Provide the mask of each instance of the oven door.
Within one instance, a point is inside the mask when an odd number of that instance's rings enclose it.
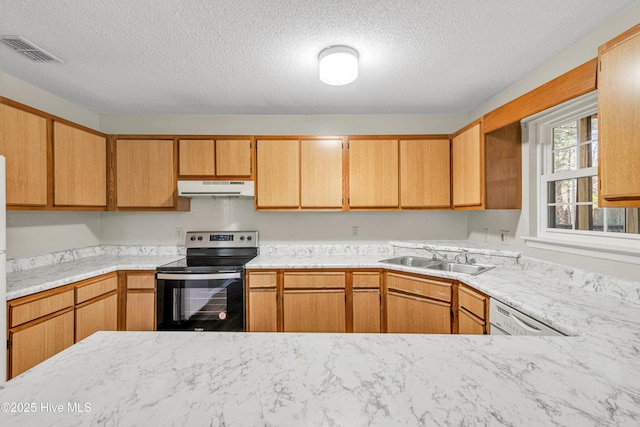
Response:
[[[165,273],[156,273],[157,330],[224,331],[245,331],[245,319],[244,272],[218,273]]]

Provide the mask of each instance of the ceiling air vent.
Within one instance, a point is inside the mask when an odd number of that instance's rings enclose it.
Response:
[[[36,62],[56,62],[63,63],[60,59],[43,50],[32,43],[19,36],[2,36],[0,41],[15,51],[23,55]]]

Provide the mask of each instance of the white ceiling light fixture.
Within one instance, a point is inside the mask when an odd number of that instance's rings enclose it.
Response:
[[[321,51],[319,55],[319,77],[321,81],[328,85],[339,86],[348,84],[354,81],[358,76],[358,52],[353,48],[346,46],[331,46]]]

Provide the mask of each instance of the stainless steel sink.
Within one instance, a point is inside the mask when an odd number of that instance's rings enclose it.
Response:
[[[480,274],[495,267],[493,266],[470,264],[465,264],[419,257],[409,256],[403,256],[394,258],[382,260],[380,262],[411,267],[445,271],[474,275]]]
[[[434,260],[427,258],[408,256],[403,256],[394,258],[379,261],[381,262],[392,264],[399,265],[414,267],[425,268],[431,265],[443,262],[439,260]]]
[[[466,274],[473,275],[477,275],[495,267],[491,266],[480,265],[470,264],[464,264],[448,262],[441,262],[441,263],[433,265],[428,266],[429,269],[447,271]]]

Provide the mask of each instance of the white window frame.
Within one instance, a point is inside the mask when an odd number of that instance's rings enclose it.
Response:
[[[552,128],[573,119],[577,119],[597,112],[597,92],[592,92],[522,120],[523,134],[534,147],[529,152],[535,162],[535,171],[536,181],[529,184],[536,187],[529,190],[535,195],[535,203],[531,207],[531,236],[524,238],[528,246],[544,249],[571,253],[618,261],[640,264],[640,234],[618,233],[582,230],[568,230],[548,227],[548,183],[555,180],[576,178],[586,176],[597,175],[597,167],[585,168],[574,171],[565,171],[553,173]],[[607,221],[605,215],[604,223],[606,228]],[[534,168],[533,162],[529,164]]]

